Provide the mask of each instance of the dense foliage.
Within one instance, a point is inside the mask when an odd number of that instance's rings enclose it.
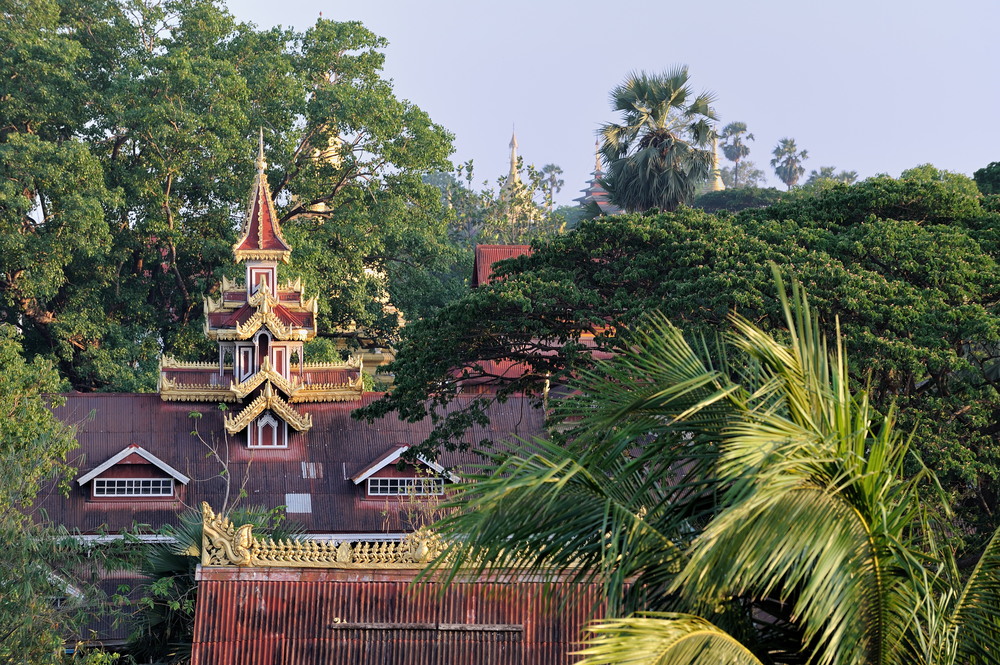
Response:
[[[597,635],[583,651],[587,665],[738,663],[780,665],[872,665],[993,663],[1000,643],[995,616],[1000,607],[1000,538],[995,534],[972,573],[961,572],[935,518],[947,513],[940,492],[926,493],[923,486],[936,487],[932,472],[903,473],[910,454],[907,438],[896,429],[894,409],[878,414],[865,391],[853,389],[841,340],[827,339],[801,291],[789,303],[778,281],[787,327],[770,335],[738,314],[731,317],[724,343],[711,350],[688,342],[680,330],[653,314],[624,336],[618,354],[572,383],[579,393],[554,407],[571,431],[563,443],[538,441],[512,453],[495,456],[473,483],[462,486],[442,527],[456,544],[436,562],[454,574],[513,567],[544,576],[566,575],[603,584],[609,618],[590,628]]]
[[[420,181],[423,173],[447,169],[452,137],[415,105],[395,98],[390,83],[380,77],[385,41],[358,24],[320,20],[309,30],[260,29],[235,21],[218,1],[126,2],[122,0],[20,0],[6,5],[0,26],[0,206],[0,320],[23,327],[26,352],[51,358],[77,390],[145,390],[153,387],[159,352],[199,357],[205,345],[199,323],[204,295],[215,287],[225,269],[234,272],[230,250],[250,186],[258,129],[263,127],[271,184],[294,255],[288,275],[306,279],[307,289],[320,295],[322,335],[355,323],[377,340],[392,338],[399,321],[378,302],[386,292],[404,312],[421,310],[429,286],[448,272],[455,253],[446,237],[439,193]]]
[[[715,216],[687,208],[671,214],[619,216],[583,222],[575,232],[535,243],[535,254],[502,264],[503,280],[478,289],[407,330],[395,365],[397,390],[362,412],[368,416],[394,410],[407,418],[419,418],[454,396],[463,373],[473,377],[493,367],[475,361],[516,361],[528,369],[516,380],[499,384],[496,399],[520,391],[541,396],[547,379],[556,386],[592,360],[577,342],[584,332],[597,329],[597,345],[606,345],[615,325],[633,323],[642,313],[656,308],[682,329],[711,338],[733,310],[767,328],[781,319],[765,266],[771,260],[804,283],[828,326],[837,316],[854,362],[855,379],[868,386],[877,409],[899,403],[904,430],[925,422],[916,445],[927,462],[937,469],[959,508],[960,534],[976,542],[993,529],[1000,471],[1000,448],[996,439],[998,411],[996,345],[1000,337],[998,303],[998,214],[984,210],[971,179],[920,166],[897,179],[877,177],[852,186],[837,185],[814,194],[791,196],[770,207]],[[478,415],[475,408],[442,422],[429,446],[439,446]]]
[[[50,411],[60,400],[52,395],[64,386],[50,363],[39,358],[27,363],[21,355],[19,341],[11,326],[0,324],[0,540],[4,548],[4,560],[0,568],[0,663],[59,663],[65,635],[80,634],[89,620],[105,611],[96,583],[101,572],[120,553],[112,550],[97,551],[72,539],[64,528],[47,525],[42,516],[31,515],[36,495],[53,476],[67,480],[66,454],[76,446],[72,428],[59,421]]]

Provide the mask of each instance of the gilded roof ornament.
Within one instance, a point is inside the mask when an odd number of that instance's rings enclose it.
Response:
[[[200,554],[202,566],[285,567],[294,568],[381,569],[421,569],[441,554],[443,541],[426,527],[410,534],[398,542],[287,540],[257,539],[252,532],[252,525],[235,526],[223,515],[215,513],[207,503],[202,502],[203,534]]]

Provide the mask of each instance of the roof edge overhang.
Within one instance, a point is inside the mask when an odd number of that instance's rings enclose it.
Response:
[[[143,458],[181,483],[185,485],[190,482],[190,478],[140,446],[132,444],[116,454],[94,469],[80,477],[76,482],[81,486],[92,480],[132,454],[136,454]]]
[[[381,457],[372,462],[370,465],[351,478],[352,482],[357,485],[363,482],[385,467],[398,461],[406,451],[411,447],[407,445],[400,445],[388,451]],[[430,468],[440,475],[456,483],[461,481],[460,477],[453,473],[448,471],[441,465],[428,459],[422,455],[417,455],[417,460],[424,465]]]

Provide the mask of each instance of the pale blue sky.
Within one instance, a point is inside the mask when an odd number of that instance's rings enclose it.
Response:
[[[1000,158],[1000,131],[992,125],[1000,109],[1000,59],[995,55],[1000,5],[996,0],[908,0],[846,0],[831,2],[776,0],[701,2],[646,2],[513,0],[489,2],[470,0],[228,0],[234,15],[263,27],[279,24],[306,29],[322,11],[323,18],[359,21],[388,40],[385,75],[393,80],[398,96],[413,101],[456,135],[454,162],[475,159],[479,181],[506,173],[511,127],[515,125],[522,155],[527,163],[561,165],[566,185],[556,200],[569,203],[590,177],[596,127],[615,118],[608,104],[608,91],[633,70],[661,71],[675,64],[688,64],[694,88],[715,92],[721,124],[742,119],[755,135],[750,157],[779,185],[767,162],[778,140],[788,135],[809,152],[807,170],[829,165],[858,172],[863,178],[880,172],[894,175],[921,162],[967,174]]]

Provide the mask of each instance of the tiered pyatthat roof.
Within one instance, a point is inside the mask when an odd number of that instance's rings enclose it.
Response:
[[[275,339],[286,340],[307,341],[315,337],[317,302],[315,298],[305,299],[301,280],[281,284],[275,292],[265,283],[260,284],[254,293],[244,284],[234,283],[224,278],[220,295],[216,298],[205,297],[205,334],[214,341],[248,340],[265,327]]]
[[[240,238],[234,246],[234,254],[237,262],[248,260],[270,260],[287,262],[291,252],[291,248],[281,233],[272,197],[265,172],[267,166],[263,151],[263,137],[261,136],[260,147],[256,163],[257,171],[251,191],[246,215],[241,231]]]
[[[595,141],[595,169],[592,173],[593,178],[589,182],[587,188],[580,191],[584,195],[573,200],[577,202],[582,206],[586,206],[592,203],[596,204],[603,214],[609,215],[618,214],[622,212],[621,208],[611,203],[609,194],[601,183],[601,179],[604,175],[601,166],[599,147],[599,143]]]
[[[247,264],[244,281],[238,282],[223,278],[219,295],[206,298],[204,331],[207,337],[219,344],[219,363],[187,363],[163,357],[160,369],[160,395],[166,401],[246,402],[245,409],[226,418],[226,429],[232,434],[247,428],[258,417],[272,414],[297,431],[309,430],[311,419],[294,408],[291,404],[360,400],[363,390],[361,358],[339,363],[305,364],[303,343],[316,336],[317,299],[305,297],[301,280],[278,283],[278,263],[288,259],[292,249],[282,236],[265,172],[266,164],[261,143],[248,210],[239,241],[234,246],[234,260]]]

